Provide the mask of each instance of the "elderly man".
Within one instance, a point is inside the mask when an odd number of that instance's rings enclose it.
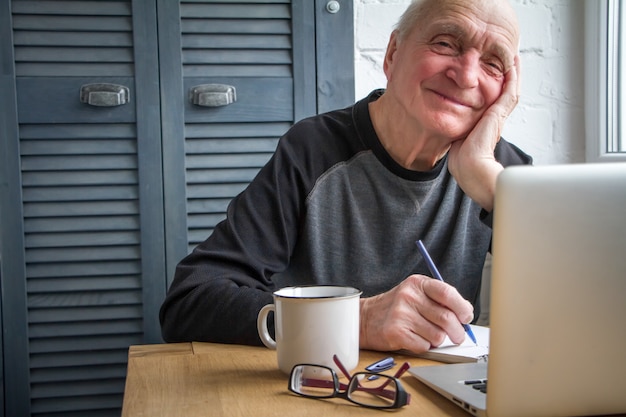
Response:
[[[244,192],[231,201],[226,219],[217,226],[212,235],[180,263],[159,316],[166,341],[188,340],[259,344],[255,321],[261,306],[272,302],[272,291],[284,286],[320,284],[348,285],[362,289],[360,347],[378,350],[407,349],[418,353],[442,342],[447,334],[453,342],[460,342],[466,337],[461,323],[470,323],[478,306],[482,267],[492,239],[490,224],[496,178],[506,165],[531,163],[530,157],[500,137],[504,122],[517,103],[519,92],[518,27],[514,12],[505,0],[422,0],[411,3],[391,35],[384,61],[387,89],[375,91],[351,107],[323,114],[296,123],[280,140],[274,156]],[[424,240],[447,283],[428,277],[428,268],[413,242]]]

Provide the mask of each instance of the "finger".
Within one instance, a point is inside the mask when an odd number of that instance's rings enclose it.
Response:
[[[431,341],[432,346],[440,346],[444,341],[446,335],[454,344],[461,344],[465,339],[465,330],[457,316],[450,310],[439,305],[437,305],[432,308],[424,311],[424,318],[428,320],[432,324],[436,325],[437,331],[429,337],[428,333],[424,333],[424,337]]]
[[[468,323],[473,317],[473,307],[458,292],[455,288],[443,282],[425,277],[415,282],[421,287],[416,293],[422,295],[414,304],[417,318],[415,324],[421,336],[430,342],[432,346],[438,346],[445,340],[446,334],[453,343],[461,343],[465,338],[465,333],[461,323],[466,318]]]
[[[521,71],[520,56],[516,55],[514,59],[514,66],[516,73],[515,72],[516,78],[517,94],[520,95],[521,91]]]
[[[512,112],[519,102],[521,85],[519,74],[520,68],[520,63],[519,56],[515,56],[514,64],[505,75],[505,79],[502,92],[500,96],[493,105],[491,109],[495,111],[501,119],[505,119]]]
[[[425,294],[431,299],[441,306],[445,310],[452,312],[455,319],[462,323],[469,323],[473,318],[473,306],[461,296],[459,292],[452,286],[446,283],[436,280],[423,281],[423,289]],[[452,317],[448,317],[447,314],[440,314],[445,320],[452,319]]]

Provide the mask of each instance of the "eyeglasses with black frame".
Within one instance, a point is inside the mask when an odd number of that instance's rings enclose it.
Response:
[[[359,372],[351,376],[335,354],[333,359],[337,366],[348,380],[348,384],[340,382],[336,372],[330,367],[312,364],[299,364],[294,366],[290,374],[289,383],[289,390],[294,393],[309,398],[321,399],[339,397],[358,405],[371,408],[384,409],[400,408],[410,403],[410,394],[406,392],[398,378],[411,367],[406,361],[399,370],[392,376],[371,372]]]

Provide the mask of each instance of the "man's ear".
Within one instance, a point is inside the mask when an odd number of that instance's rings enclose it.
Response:
[[[395,56],[395,52],[397,51],[398,47],[398,32],[399,31],[395,30],[391,33],[384,58],[383,69],[388,81],[390,81],[391,75],[391,67],[393,64]]]

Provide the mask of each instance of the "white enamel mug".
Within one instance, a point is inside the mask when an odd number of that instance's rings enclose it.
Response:
[[[333,354],[337,356],[348,371],[356,369],[359,359],[359,302],[361,291],[352,287],[336,286],[301,286],[281,288],[273,293],[274,303],[265,306],[260,310],[257,321],[258,332],[262,341],[268,348],[277,350],[278,368],[288,375],[295,364],[315,364],[328,366],[339,372],[333,360]],[[275,329],[275,341],[269,333],[267,323],[268,313],[274,311]]]

